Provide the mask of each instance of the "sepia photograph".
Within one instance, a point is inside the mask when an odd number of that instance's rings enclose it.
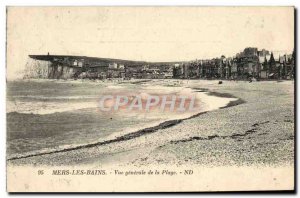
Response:
[[[294,192],[295,188],[295,84],[296,78],[295,7],[291,6],[226,6],[77,6],[6,6],[6,158],[7,192],[18,192],[223,192],[276,191]]]

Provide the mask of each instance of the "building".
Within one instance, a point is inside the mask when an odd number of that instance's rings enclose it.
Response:
[[[26,66],[25,74],[24,78],[49,78],[53,79],[86,78],[94,79],[117,78],[127,79],[136,78],[145,78],[149,79],[166,78],[189,79],[248,79],[253,77],[260,79],[294,79],[295,53],[289,54],[281,54],[277,55],[265,49],[259,50],[253,47],[248,47],[236,54],[236,56],[227,58],[223,55],[217,58],[179,62],[155,62],[135,61],[78,56],[42,55],[30,55],[30,60]]]

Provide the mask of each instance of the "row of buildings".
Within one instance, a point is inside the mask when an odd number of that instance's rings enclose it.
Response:
[[[259,79],[290,79],[294,78],[295,57],[295,53],[275,56],[271,51],[271,53],[265,49],[259,50],[256,48],[245,48],[242,52],[238,53],[235,57],[231,57],[227,58],[224,55],[219,58],[215,58],[206,60],[199,60],[193,61],[179,65],[174,66],[174,78],[200,78],[211,79],[215,78],[222,79],[247,79],[253,77]]]
[[[80,78],[99,79],[116,78],[129,79],[133,78],[144,79],[159,79],[166,78],[189,79],[247,79],[251,77],[259,79],[290,79],[294,78],[295,57],[295,53],[275,56],[272,52],[264,49],[260,50],[248,47],[233,57],[227,58],[223,55],[219,58],[181,62],[153,62],[131,61],[115,59],[109,59],[78,56],[35,55],[29,57],[35,60],[35,64],[29,63],[35,69],[29,69],[31,72],[30,77],[47,78],[61,78],[65,79],[72,78]]]

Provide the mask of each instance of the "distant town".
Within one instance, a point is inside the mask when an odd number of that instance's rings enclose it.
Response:
[[[295,51],[291,54],[281,54],[276,56],[271,52],[265,49],[259,50],[257,48],[249,47],[232,57],[226,57],[223,55],[217,58],[187,61],[183,62],[151,62],[101,58],[81,56],[73,56],[51,55],[29,55],[30,59],[27,63],[24,78],[70,79],[98,79],[102,80],[107,79],[217,79],[240,80],[252,78],[258,79],[293,79],[295,74]]]

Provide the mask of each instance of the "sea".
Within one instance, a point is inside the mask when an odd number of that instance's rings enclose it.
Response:
[[[97,81],[83,80],[62,80],[40,79],[24,79],[26,80],[7,81],[7,98],[6,102],[7,112],[7,159],[18,158],[52,152],[110,140],[120,137],[129,133],[133,133],[142,129],[159,125],[161,123],[172,120],[185,119],[202,112],[211,111],[225,106],[236,98],[222,98],[208,94],[204,91],[195,90],[190,88],[180,80],[130,80],[126,81],[116,80]],[[154,108],[147,111],[145,109],[132,111],[122,109],[107,111],[102,111],[99,107],[100,98],[107,95],[118,96],[122,95],[131,96],[138,96],[146,97],[151,95],[162,96],[181,96],[196,97],[193,111],[176,111],[176,107],[172,112],[167,106],[164,111],[158,108]]]

